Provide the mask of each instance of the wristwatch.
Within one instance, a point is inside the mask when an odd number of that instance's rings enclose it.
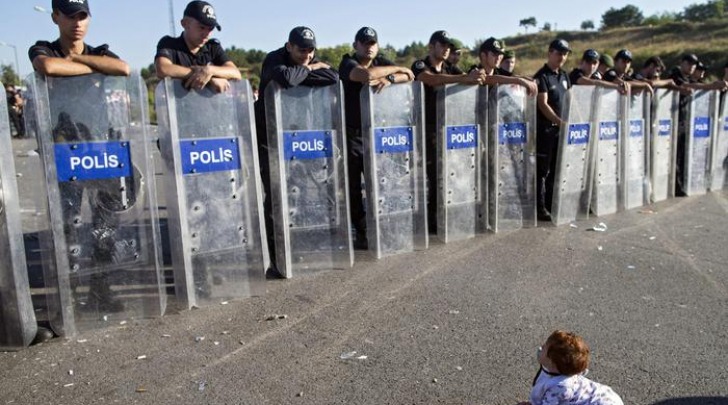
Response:
[[[386,78],[390,83],[394,84],[396,79],[395,78],[394,74],[390,74],[386,76]]]

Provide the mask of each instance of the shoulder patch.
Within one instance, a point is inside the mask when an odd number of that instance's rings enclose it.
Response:
[[[416,62],[414,66],[417,69],[424,69],[426,66],[424,62],[425,61],[420,60]]]

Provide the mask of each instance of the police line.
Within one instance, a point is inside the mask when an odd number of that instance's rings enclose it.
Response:
[[[161,316],[167,308],[167,285],[162,262],[162,223],[169,234],[173,278],[178,303],[187,308],[264,293],[265,271],[273,262],[286,278],[302,271],[349,268],[354,262],[347,181],[347,150],[341,86],[282,88],[271,85],[266,96],[267,146],[257,146],[252,94],[248,81],[232,82],[229,92],[188,91],[177,81],[165,80],[155,89],[159,140],[158,151],[147,111],[146,89],[140,77],[108,77],[96,74],[71,78],[30,77],[27,122],[36,132],[43,170],[48,229],[42,233],[48,320],[58,334],[70,336],[120,320]],[[365,166],[367,229],[371,251],[377,258],[425,249],[429,246],[428,211],[436,211],[437,237],[447,243],[481,234],[535,226],[536,101],[519,86],[488,87],[449,85],[437,90],[437,137],[425,133],[423,87],[416,82],[391,86],[377,94],[367,87],[361,92]],[[678,133],[676,93],[658,91],[653,101],[646,94],[624,97],[606,90],[577,85],[566,97],[554,202],[554,222],[558,225],[589,214],[603,215],[673,196]],[[717,93],[698,92],[690,103],[685,178],[691,194],[724,187],[728,150],[726,109],[718,109]],[[2,313],[6,337],[1,347],[20,348],[27,344],[35,323],[29,297],[25,265],[20,257],[2,270],[3,284],[3,308],[21,308],[19,313]],[[12,167],[2,167],[3,214],[12,208]],[[264,213],[260,159],[266,161],[271,187],[271,213]],[[7,220],[3,242],[17,240],[21,225]],[[274,249],[269,253],[264,217],[272,214]],[[427,163],[436,165],[435,178],[426,176]],[[436,193],[436,207],[428,206],[427,192]],[[154,166],[165,168],[158,188]],[[434,148],[435,161],[427,162],[427,147]],[[165,210],[159,210],[158,195],[163,197]]]

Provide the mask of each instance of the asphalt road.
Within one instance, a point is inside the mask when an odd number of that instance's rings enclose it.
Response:
[[[554,329],[570,329],[584,336],[593,350],[589,377],[612,386],[627,404],[664,405],[728,405],[728,193],[671,200],[654,206],[602,218],[574,222],[575,226],[537,228],[481,237],[447,245],[434,242],[429,250],[375,261],[359,251],[354,269],[296,276],[290,280],[268,280],[266,296],[194,310],[170,313],[161,319],[132,321],[70,339],[59,339],[15,353],[0,353],[0,404],[172,404],[513,404],[526,399],[537,368],[535,350]],[[606,233],[588,230],[601,221],[609,225]],[[286,315],[284,319],[268,320],[272,315]]]

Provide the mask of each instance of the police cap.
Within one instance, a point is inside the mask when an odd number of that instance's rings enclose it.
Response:
[[[288,42],[299,47],[303,49],[312,49],[316,48],[316,41],[314,32],[310,28],[303,26],[299,26],[294,28],[290,31],[289,36]]]
[[[444,30],[440,30],[435,32],[431,35],[429,42],[429,44],[433,44],[437,42],[442,44],[449,45],[447,46],[452,45],[452,38],[448,32]]]
[[[565,40],[561,39],[557,39],[553,41],[552,41],[549,46],[549,50],[555,50],[561,53],[570,53],[571,49],[568,42]]]
[[[87,0],[52,0],[52,8],[59,11],[63,14],[70,17],[74,16],[79,13],[84,12],[90,16],[91,15],[89,7]]]
[[[378,42],[378,37],[376,32],[373,28],[369,27],[363,27],[355,34],[355,41],[362,43],[370,43],[374,42],[374,43]]]
[[[196,0],[190,2],[186,7],[183,15],[197,20],[199,23],[208,27],[212,27],[221,30],[221,27],[217,21],[215,11],[210,3],[203,1]]]
[[[492,37],[490,37],[483,42],[480,47],[480,52],[482,53],[487,52],[491,52],[497,54],[504,54],[504,47],[502,42]]]
[[[600,61],[600,55],[596,50],[592,49],[588,49],[583,53],[582,60],[590,62]]]
[[[620,59],[631,62],[633,60],[633,56],[631,52],[627,49],[623,49],[619,51],[618,51],[614,58],[614,60],[620,60]]]
[[[698,64],[699,60],[697,56],[694,54],[687,54],[682,57],[682,61],[686,61],[690,63],[691,64]]]

